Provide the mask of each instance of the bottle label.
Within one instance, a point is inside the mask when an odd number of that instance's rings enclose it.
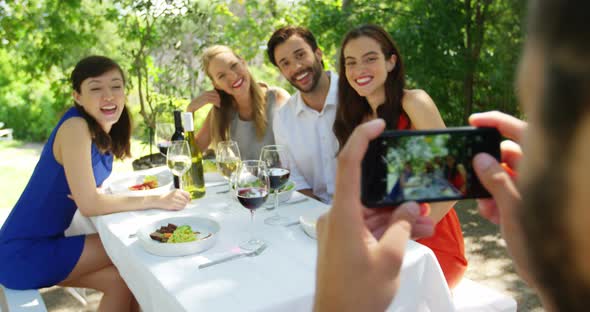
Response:
[[[185,131],[188,132],[193,132],[194,130],[193,116],[191,112],[183,112],[182,115],[182,123]]]

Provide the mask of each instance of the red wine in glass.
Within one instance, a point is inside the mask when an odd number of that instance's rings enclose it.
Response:
[[[280,168],[270,168],[269,171],[270,188],[274,190],[278,190],[284,186],[288,181],[289,180],[290,172],[288,169]]]
[[[171,144],[171,142],[160,142],[162,143],[158,143],[157,146],[161,154],[165,156],[167,155],[167,151],[169,147]]]
[[[265,188],[251,187],[246,188],[241,188],[237,190],[237,198],[241,205],[249,210],[253,210],[258,208],[263,205],[266,200],[268,196],[268,192]]]

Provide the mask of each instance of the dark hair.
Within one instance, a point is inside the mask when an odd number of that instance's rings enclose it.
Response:
[[[400,115],[404,114],[402,106],[402,100],[405,86],[404,67],[401,55],[398,48],[392,37],[380,26],[367,24],[353,29],[347,33],[341,45],[339,63],[338,98],[338,106],[334,123],[333,128],[334,133],[338,140],[341,150],[357,125],[362,123],[363,118],[370,114],[372,110],[365,97],[358,94],[352,87],[346,78],[345,65],[344,48],[350,40],[362,37],[368,37],[377,41],[380,45],[383,53],[386,58],[396,55],[397,59],[394,69],[388,73],[385,83],[385,92],[386,98],[384,103],[377,110],[378,116],[386,121],[386,125],[387,129],[396,129]]]
[[[586,1],[529,1],[528,38],[534,48],[542,50],[544,71],[544,85],[539,105],[546,156],[545,167],[536,173],[531,183],[522,186],[522,202],[518,215],[526,243],[524,246],[533,278],[545,292],[558,311],[587,311],[590,298],[590,284],[585,276],[579,272],[581,263],[576,257],[578,250],[589,246],[576,246],[574,234],[565,216],[572,213],[559,208],[571,206],[569,191],[572,187],[568,182],[568,171],[562,165],[570,163],[574,152],[574,139],[581,124],[590,111],[590,27],[587,22],[590,18],[590,3]],[[547,187],[547,181],[551,181],[551,187]]]
[[[86,112],[82,106],[75,102],[73,103],[86,121],[93,141],[102,153],[112,152],[114,156],[120,159],[131,156],[130,147],[131,125],[131,117],[125,104],[124,108],[119,119],[112,127],[109,133],[106,133],[93,117]],[[125,85],[125,77],[121,68],[115,61],[103,56],[89,56],[79,61],[75,67],[71,74],[71,79],[72,87],[76,92],[81,93],[81,85],[85,79],[99,76],[107,72],[115,69],[119,71]]]
[[[296,35],[300,36],[311,48],[314,52],[318,49],[318,45],[315,38],[311,32],[306,28],[298,26],[284,26],[273,33],[267,44],[267,52],[269,59],[274,66],[278,67],[274,55],[276,47],[281,44],[288,40],[291,36]],[[323,66],[323,60],[322,63]]]

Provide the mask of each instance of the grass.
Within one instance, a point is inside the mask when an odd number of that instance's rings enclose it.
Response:
[[[0,208],[6,208],[11,209],[14,205],[25,187],[36,164],[41,150],[38,145],[32,145],[16,140],[11,141],[0,141],[0,186],[3,196],[0,196]]]

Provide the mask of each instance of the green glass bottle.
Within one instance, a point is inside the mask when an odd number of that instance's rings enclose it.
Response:
[[[184,112],[182,115],[182,120],[185,132],[184,139],[188,142],[192,157],[192,163],[191,167],[182,178],[183,190],[184,190],[190,193],[192,199],[197,199],[203,197],[205,194],[205,185],[202,158],[202,154],[195,141],[194,132],[193,115],[189,112]]]

